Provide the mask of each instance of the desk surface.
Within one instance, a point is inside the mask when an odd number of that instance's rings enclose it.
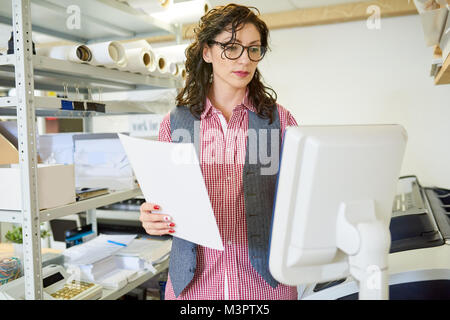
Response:
[[[14,256],[14,251],[13,244],[11,243],[0,243],[0,259],[9,257]],[[62,251],[60,250],[48,248],[42,248],[41,252],[44,254],[45,253],[61,253]]]

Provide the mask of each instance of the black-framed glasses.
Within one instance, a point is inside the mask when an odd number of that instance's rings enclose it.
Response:
[[[223,50],[225,57],[231,60],[235,60],[241,57],[245,49],[247,49],[248,56],[251,61],[257,62],[263,59],[266,52],[266,47],[259,45],[244,46],[238,43],[223,43],[212,40],[208,44],[216,44],[221,46]]]

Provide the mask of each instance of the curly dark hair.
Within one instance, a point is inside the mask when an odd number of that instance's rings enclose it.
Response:
[[[234,4],[229,4],[225,6],[219,6],[210,10],[201,18],[198,26],[194,29],[195,39],[187,48],[185,52],[187,60],[185,64],[187,74],[186,83],[179,93],[176,98],[177,106],[186,106],[198,120],[204,109],[204,104],[211,85],[209,81],[212,70],[212,65],[204,61],[202,52],[205,45],[210,46],[211,41],[224,30],[230,30],[232,36],[229,43],[235,42],[236,32],[246,24],[251,23],[256,27],[260,34],[261,38],[261,45],[268,50],[268,41],[269,31],[267,25],[257,16],[260,14],[258,9],[254,7],[250,7]],[[270,124],[273,120],[273,113],[276,106],[277,95],[273,89],[263,84],[261,74],[257,68],[254,77],[248,85],[249,96],[259,116],[265,119],[270,119]]]

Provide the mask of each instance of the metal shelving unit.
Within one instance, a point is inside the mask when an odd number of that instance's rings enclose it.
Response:
[[[62,91],[61,80],[68,79],[81,88],[101,88],[108,91],[161,88],[176,88],[182,86],[182,82],[168,78],[158,78],[150,76],[37,56],[32,54],[32,30],[79,43],[89,43],[177,33],[181,29],[176,25],[169,25],[145,15],[122,3],[112,0],[11,0],[11,10],[4,6],[0,7],[0,23],[11,24],[14,32],[14,54],[0,56],[0,86],[16,87],[16,97],[0,97],[0,115],[17,116],[19,149],[19,160],[21,175],[22,211],[0,211],[0,222],[21,223],[23,230],[23,245],[25,288],[25,296],[26,300],[43,299],[43,292],[41,258],[40,223],[83,211],[87,211],[87,222],[92,224],[96,228],[95,208],[132,198],[141,195],[139,188],[117,192],[46,210],[39,210],[37,190],[36,116],[78,117],[84,119],[85,130],[89,131],[92,126],[92,116],[137,113],[149,113],[147,109],[138,104],[121,109],[120,104],[105,102],[105,112],[66,110],[61,110],[61,99],[35,96],[33,90]],[[78,9],[83,23],[82,28],[70,30],[63,27],[54,30],[57,25],[65,26],[68,14],[67,8],[71,5]],[[103,298],[115,298],[150,278],[151,274],[147,273],[139,279],[118,291],[106,293]],[[93,16],[94,12],[102,12],[101,17]],[[162,263],[160,268],[166,267],[167,263]]]

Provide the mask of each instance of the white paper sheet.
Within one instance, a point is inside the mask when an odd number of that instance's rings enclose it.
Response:
[[[129,245],[137,235],[111,235],[101,234],[97,237],[87,242],[66,249],[63,253],[67,264],[74,265],[88,265],[111,256],[124,247],[107,241],[111,241],[127,245]]]
[[[158,204],[162,209],[156,212],[170,215],[176,226],[174,236],[196,243],[200,245],[218,250],[224,250],[223,245],[200,168],[194,145],[190,143],[170,143],[141,139],[119,134],[120,139],[137,178],[143,194],[147,202]]]

